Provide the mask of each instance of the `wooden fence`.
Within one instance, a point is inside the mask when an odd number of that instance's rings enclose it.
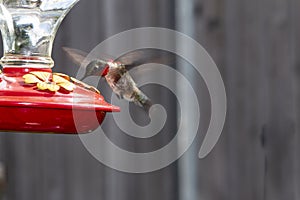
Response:
[[[203,45],[218,65],[225,84],[228,101],[228,109],[225,127],[220,139],[213,151],[205,159],[199,160],[197,156],[201,141],[200,136],[180,160],[161,170],[146,174],[129,174],[116,171],[105,166],[92,157],[83,146],[77,136],[49,135],[36,135],[16,133],[1,133],[0,138],[0,157],[6,168],[8,183],[6,190],[5,199],[12,200],[80,200],[84,199],[127,200],[141,199],[146,200],[277,200],[300,200],[299,145],[300,111],[299,107],[300,97],[300,0],[201,0],[187,1],[192,5],[187,7],[186,15],[178,15],[178,1],[166,0],[131,0],[127,1],[117,0],[82,0],[66,18],[57,34],[53,54],[56,64],[55,70],[75,75],[77,68],[64,68],[74,65],[63,56],[61,46],[68,46],[88,51],[109,36],[133,28],[147,26],[156,26],[174,29],[180,29]],[[190,27],[182,29],[178,22],[178,16],[190,21]],[[132,148],[142,148],[138,142],[130,142]],[[162,101],[168,102],[172,95],[166,95]],[[103,126],[110,127],[109,117]],[[156,94],[163,95],[163,91],[156,91]],[[209,117],[202,114],[205,120]],[[111,137],[118,137],[117,133]],[[114,133],[119,130],[110,130]]]

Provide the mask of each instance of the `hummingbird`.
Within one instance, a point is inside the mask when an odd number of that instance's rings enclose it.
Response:
[[[125,55],[115,60],[106,61],[101,59],[95,59],[91,61],[87,64],[85,69],[85,73],[81,81],[90,76],[97,76],[104,77],[109,86],[119,99],[124,99],[137,105],[144,108],[147,113],[152,105],[151,100],[138,88],[135,82],[131,76],[128,71],[134,67],[150,62],[155,62],[156,59],[161,61],[157,63],[165,63],[159,58],[157,53],[155,53],[151,50],[137,50],[133,52]],[[63,49],[71,58],[76,64],[81,64],[81,62],[85,60],[87,53],[80,50],[64,47]]]
[[[176,54],[162,50],[156,49],[146,48],[144,49],[138,49],[125,54],[114,60],[111,59],[107,61],[105,60],[96,58],[83,64],[85,66],[85,73],[81,81],[90,76],[97,76],[104,77],[109,86],[119,99],[124,99],[130,102],[132,102],[141,107],[148,113],[150,108],[152,104],[151,100],[138,88],[135,82],[131,76],[128,71],[133,68],[147,63],[156,63],[168,65],[173,64],[176,59]],[[71,58],[76,64],[81,65],[85,58],[89,54],[81,50],[65,47],[62,48]]]

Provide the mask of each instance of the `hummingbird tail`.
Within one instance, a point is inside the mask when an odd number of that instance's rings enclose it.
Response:
[[[134,102],[138,105],[142,107],[143,107],[143,108],[149,115],[149,111],[152,105],[153,105],[151,101],[143,92],[139,90],[139,91],[134,92]]]
[[[153,105],[150,99],[149,99],[145,100],[145,101],[141,103],[143,108],[144,108],[144,109],[149,115],[149,111],[152,105]]]

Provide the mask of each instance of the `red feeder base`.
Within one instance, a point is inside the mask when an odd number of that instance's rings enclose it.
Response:
[[[104,100],[103,96],[97,93],[80,86],[76,85],[74,91],[70,92],[62,91],[52,92],[45,90],[40,90],[33,84],[29,85],[24,83],[23,75],[27,74],[33,71],[37,71],[52,72],[51,69],[19,68],[4,68],[0,78],[0,130],[5,131],[18,131],[44,133],[57,133],[70,134],[87,133],[96,129],[102,122],[107,112],[120,112],[119,108],[108,103]]]

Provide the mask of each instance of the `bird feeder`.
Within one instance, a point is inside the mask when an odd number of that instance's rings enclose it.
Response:
[[[107,112],[119,111],[119,108],[106,102],[103,97],[97,89],[73,78],[65,74],[52,72],[52,68],[54,63],[51,57],[52,47],[56,32],[61,22],[67,13],[78,0],[0,0],[0,19],[3,42],[4,55],[1,59],[2,69],[0,76],[0,130],[5,131],[16,131],[46,133],[86,133],[94,130],[101,124]]]

